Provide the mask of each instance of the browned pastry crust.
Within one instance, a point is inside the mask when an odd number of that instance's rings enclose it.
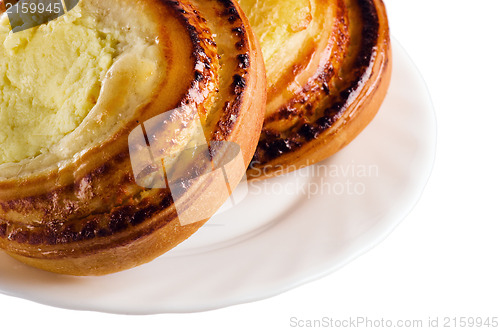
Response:
[[[304,55],[295,63],[284,71],[277,83],[268,87],[268,95],[267,108],[264,126],[257,149],[247,173],[249,178],[260,179],[286,173],[318,162],[330,156],[351,142],[368,124],[374,117],[382,103],[388,88],[391,75],[392,61],[388,23],[385,8],[382,0],[332,0],[328,1],[315,1],[320,13],[334,13],[318,33],[319,37],[303,45]],[[291,84],[303,84],[290,96]],[[280,63],[266,63],[267,69]]]
[[[105,0],[120,2],[122,7],[137,6],[148,19],[156,23],[157,40],[168,63],[168,70],[157,90],[150,92],[154,97],[134,113],[114,134],[83,152],[72,157],[72,161],[23,176],[0,179],[0,247],[13,257],[33,266],[53,272],[76,275],[101,275],[126,269],[148,262],[174,247],[194,233],[207,220],[181,226],[169,189],[146,189],[136,184],[132,169],[127,138],[133,129],[146,120],[176,107],[188,106],[201,116],[207,141],[230,141],[240,145],[244,161],[248,165],[256,147],[263,119],[265,104],[265,71],[260,51],[246,19],[241,13],[239,7],[229,0],[176,1],[158,0]],[[193,184],[187,203],[196,204],[202,191],[214,189],[209,181]],[[179,113],[187,121],[191,120],[194,112]],[[117,99],[122,91],[117,91]]]
[[[6,3],[9,3],[9,1],[4,0],[0,0],[0,14],[4,12],[5,10],[6,12]],[[11,1],[10,1],[11,3],[13,2]]]

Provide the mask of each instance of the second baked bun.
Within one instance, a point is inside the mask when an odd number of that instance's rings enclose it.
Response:
[[[322,160],[340,150],[356,137],[375,116],[386,94],[390,80],[392,63],[388,23],[384,5],[381,0],[292,0],[288,1],[266,0],[238,0],[250,21],[255,33],[259,37],[267,71],[268,85],[268,98],[264,126],[256,153],[248,172],[249,178],[265,178],[295,170]]]
[[[238,5],[228,0],[171,1],[155,0],[81,0],[78,5],[64,16],[32,29],[16,33],[9,32],[6,14],[0,17],[0,62],[9,62],[9,67],[0,67],[11,80],[0,82],[0,124],[13,130],[0,132],[10,144],[0,144],[0,248],[20,261],[48,271],[74,275],[101,275],[127,269],[152,260],[191,236],[224,201],[223,196],[242,178],[255,150],[263,121],[266,87],[264,65],[258,45]],[[215,163],[225,168],[223,184],[213,176]],[[181,222],[179,208],[190,212],[193,222]],[[19,78],[29,74],[38,77],[29,85]],[[177,186],[183,190],[175,202],[172,186]],[[165,174],[173,175],[174,181],[165,182]],[[207,142],[208,147],[198,147],[197,140]],[[7,101],[11,95],[19,96],[15,103]],[[27,109],[23,95],[32,101]],[[235,158],[241,161],[239,166],[232,163]],[[23,66],[15,61],[25,59]]]

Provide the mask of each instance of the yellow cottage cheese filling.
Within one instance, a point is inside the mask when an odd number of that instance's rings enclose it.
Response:
[[[12,33],[6,14],[0,17],[0,164],[19,161],[42,154],[52,145],[77,128],[97,102],[104,77],[114,61],[118,40],[111,34],[105,34],[99,31],[96,20],[82,14],[81,8],[77,7],[67,14],[47,24],[17,33]]]
[[[259,39],[261,46],[264,59],[266,63],[275,59],[283,59],[283,55],[281,52],[286,42],[295,34],[306,29],[312,19],[311,12],[311,4],[310,0],[289,0],[285,1],[279,0],[268,0],[264,1],[250,0],[237,0],[248,17],[253,30]]]

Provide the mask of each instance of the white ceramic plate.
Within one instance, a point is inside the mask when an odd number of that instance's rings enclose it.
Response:
[[[60,307],[108,312],[140,314],[203,311],[261,299],[275,295],[328,274],[380,243],[411,210],[419,198],[430,174],[434,158],[436,136],[435,117],[425,84],[411,61],[398,44],[394,42],[394,68],[392,84],[385,102],[377,117],[353,143],[333,157],[322,163],[280,178],[251,184],[245,198],[235,207],[217,215],[195,235],[172,251],[150,263],[131,270],[104,277],[74,277],[57,275],[30,268],[0,253],[0,291],[6,294]]]

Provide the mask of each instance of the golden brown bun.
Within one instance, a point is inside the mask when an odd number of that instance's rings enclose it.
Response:
[[[75,275],[102,275],[130,268],[148,262],[174,247],[194,233],[207,220],[181,225],[169,189],[156,188],[148,189],[137,184],[133,172],[129,149],[130,135],[140,124],[171,109],[182,109],[176,113],[176,126],[189,126],[195,116],[200,116],[207,141],[233,142],[240,146],[244,167],[229,173],[231,186],[240,180],[253,155],[261,129],[265,107],[266,83],[264,65],[258,45],[240,8],[229,0],[167,1],[163,0],[81,0],[104,10],[108,21],[115,15],[124,17],[133,12],[135,23],[146,33],[154,37],[161,50],[167,70],[161,73],[154,90],[149,90],[146,102],[124,114],[114,114],[135,92],[121,87],[130,85],[125,81],[105,86],[102,93],[110,92],[106,112],[99,114],[91,113],[84,124],[76,130],[73,145],[85,146],[65,159],[41,156],[25,161],[22,166],[9,165],[0,177],[0,247],[13,257],[33,266],[52,272]],[[201,209],[215,209],[224,202],[220,199],[208,200],[202,196],[204,192],[212,192],[216,195],[219,188],[212,181],[200,179],[193,182],[181,203]],[[106,121],[106,116],[117,116],[115,123],[104,132],[97,124],[93,127],[92,121]],[[167,136],[178,127],[162,128],[161,122],[154,133]],[[64,151],[72,150],[72,144],[67,144]],[[91,137],[95,132],[100,132],[101,136]],[[166,143],[165,148],[177,148]]]
[[[265,58],[268,77],[268,98],[264,126],[256,152],[247,173],[248,177],[253,179],[270,177],[316,163],[330,156],[351,142],[368,124],[376,114],[386,94],[390,82],[392,62],[389,30],[385,8],[382,0],[293,0],[289,3],[272,0],[257,1],[253,0],[239,0],[253,25],[259,21],[258,8],[266,8],[270,11],[278,11],[280,6],[303,6],[303,21],[299,28],[292,26],[287,31],[285,39],[274,42],[284,48],[288,47],[295,58],[287,59],[285,55]],[[269,21],[269,28],[254,29],[261,40],[263,53],[267,54],[265,41],[269,38],[268,31],[280,31]],[[309,37],[301,36],[307,32]]]

